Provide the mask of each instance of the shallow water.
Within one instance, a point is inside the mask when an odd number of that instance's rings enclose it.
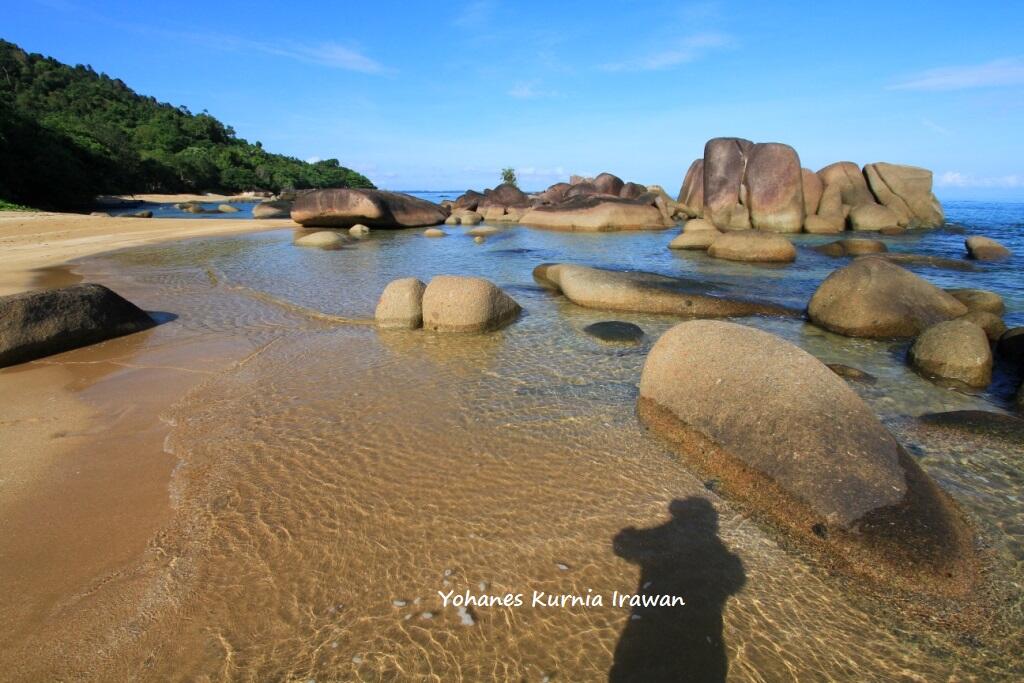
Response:
[[[142,211],[153,211],[153,218],[196,218],[245,219],[253,219],[252,210],[260,202],[255,201],[235,202],[216,201],[210,202],[199,202],[199,204],[206,212],[197,214],[181,210],[176,203],[158,202],[148,202],[144,201],[128,206],[114,206],[103,209],[112,216],[130,215]],[[220,205],[226,203],[239,210],[235,212],[221,212],[217,210]]]
[[[1024,522],[1019,496],[1024,448],[1013,444],[941,437],[904,419],[924,412],[971,408],[1000,411],[1007,407],[1016,378],[1005,368],[991,389],[973,394],[938,387],[904,367],[905,343],[845,339],[795,320],[742,319],[785,337],[826,361],[849,364],[877,376],[876,385],[853,385],[935,477],[975,516],[995,556],[992,580],[1006,600],[989,632],[972,641],[908,620],[846,588],[779,544],[683,468],[666,444],[641,429],[634,415],[638,379],[649,346],[678,319],[596,311],[578,307],[535,286],[530,273],[539,262],[564,261],[692,278],[708,291],[802,307],[819,281],[844,262],[801,248],[796,264],[781,267],[736,264],[666,249],[674,232],[586,235],[511,227],[477,245],[457,227],[444,239],[424,239],[418,231],[378,231],[338,252],[294,248],[289,230],[146,247],[83,261],[81,271],[113,285],[159,291],[183,330],[198,335],[241,335],[262,350],[239,367],[203,384],[164,417],[175,426],[166,446],[181,460],[172,484],[176,522],[154,543],[162,570],[139,629],[98,666],[106,674],[149,678],[259,680],[604,680],[614,662],[666,662],[679,647],[671,639],[640,645],[622,634],[644,628],[627,608],[476,608],[467,614],[443,605],[437,591],[594,593],[635,592],[641,579],[683,594],[716,584],[715,562],[668,545],[675,532],[668,509],[674,499],[710,499],[719,515],[711,546],[743,562],[737,591],[726,603],[721,629],[731,680],[988,680],[1018,676]],[[382,287],[393,278],[443,273],[483,275],[507,290],[526,310],[519,322],[485,336],[447,336],[338,323],[322,315],[369,320]],[[979,264],[973,272],[912,268],[940,286],[992,288],[1006,298],[1008,325],[1024,325],[1024,205],[948,204],[948,220],[999,239],[1018,254],[1009,263]],[[965,235],[939,231],[885,239],[891,250],[959,257]],[[639,347],[604,346],[581,332],[587,324],[608,319],[631,320],[648,333]],[[640,559],[612,543],[629,526],[650,542]],[[795,238],[802,248],[828,239],[808,236]]]

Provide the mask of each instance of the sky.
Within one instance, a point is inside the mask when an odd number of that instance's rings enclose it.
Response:
[[[675,195],[691,160],[700,156],[708,137],[733,136],[792,144],[806,167],[817,169],[836,160],[903,162],[932,169],[940,199],[1024,200],[1024,1],[705,2],[517,2],[497,0],[458,2],[147,2],[86,2],[82,0],[19,0],[4,7],[0,38],[71,64],[84,64],[123,80],[138,92],[199,112],[205,110],[269,150],[309,160],[332,158],[369,176],[379,187],[401,190],[459,190],[497,185],[501,167],[515,167],[524,189],[541,189],[574,173],[589,175],[608,170],[627,180],[661,185]]]

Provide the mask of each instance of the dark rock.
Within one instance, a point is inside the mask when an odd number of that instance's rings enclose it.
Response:
[[[603,321],[585,326],[584,332],[605,342],[637,344],[644,336],[643,329],[632,323],[620,321]]]
[[[148,314],[104,286],[97,284],[78,284],[54,290],[38,291],[0,297],[0,367],[8,366],[95,343],[152,327],[156,324]]]
[[[1013,363],[1024,364],[1024,327],[1015,327],[1008,330],[1000,337],[997,347],[999,356]]]
[[[1004,414],[986,411],[974,410],[961,410],[938,413],[930,413],[922,415],[917,419],[923,424],[952,431],[1002,439],[1024,447],[1024,419]]]
[[[406,194],[374,190],[344,188],[320,190],[299,196],[293,204],[291,218],[303,226],[320,227],[349,228],[357,224],[362,224],[372,228],[399,228],[431,226],[443,223],[448,213],[438,205]]]
[[[873,384],[878,380],[874,376],[862,370],[847,365],[835,363],[828,363],[827,367],[841,377],[851,380],[867,384]]]

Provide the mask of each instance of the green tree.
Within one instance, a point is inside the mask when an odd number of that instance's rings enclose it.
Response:
[[[512,185],[518,188],[518,180],[516,175],[515,168],[507,167],[501,170],[501,175],[502,183]]]

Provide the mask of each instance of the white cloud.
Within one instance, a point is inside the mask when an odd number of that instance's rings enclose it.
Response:
[[[1015,174],[1003,176],[989,177],[979,177],[954,171],[947,171],[939,176],[936,181],[936,185],[942,187],[977,188],[1019,188],[1024,187],[1024,176]]]
[[[923,118],[922,121],[922,125],[926,128],[934,132],[944,136],[947,136],[951,134],[950,130],[942,126],[927,118]]]
[[[380,63],[353,48],[334,43],[325,43],[314,46],[294,45],[283,45],[248,41],[245,45],[266,53],[285,57],[308,63],[345,70],[371,74],[383,74],[392,71]]]
[[[305,160],[307,163],[314,164],[322,160],[321,157],[317,156],[313,156]]]
[[[452,23],[459,27],[469,29],[479,29],[484,27],[490,23],[497,4],[494,0],[476,0],[465,5],[459,14],[454,18]]]
[[[537,82],[521,82],[514,85],[507,93],[508,96],[518,99],[537,99],[542,98],[557,97],[559,93],[553,90],[546,90],[539,88]]]
[[[894,90],[943,91],[987,87],[1001,87],[1017,85],[1024,85],[1024,59],[1016,57],[993,60],[984,64],[954,66],[931,69],[918,74],[903,82],[890,86]]]
[[[731,36],[720,33],[710,32],[696,34],[683,38],[668,48],[637,58],[620,62],[606,64],[602,66],[603,70],[616,72],[625,71],[642,71],[663,70],[699,60],[712,52],[734,46],[734,40]]]

